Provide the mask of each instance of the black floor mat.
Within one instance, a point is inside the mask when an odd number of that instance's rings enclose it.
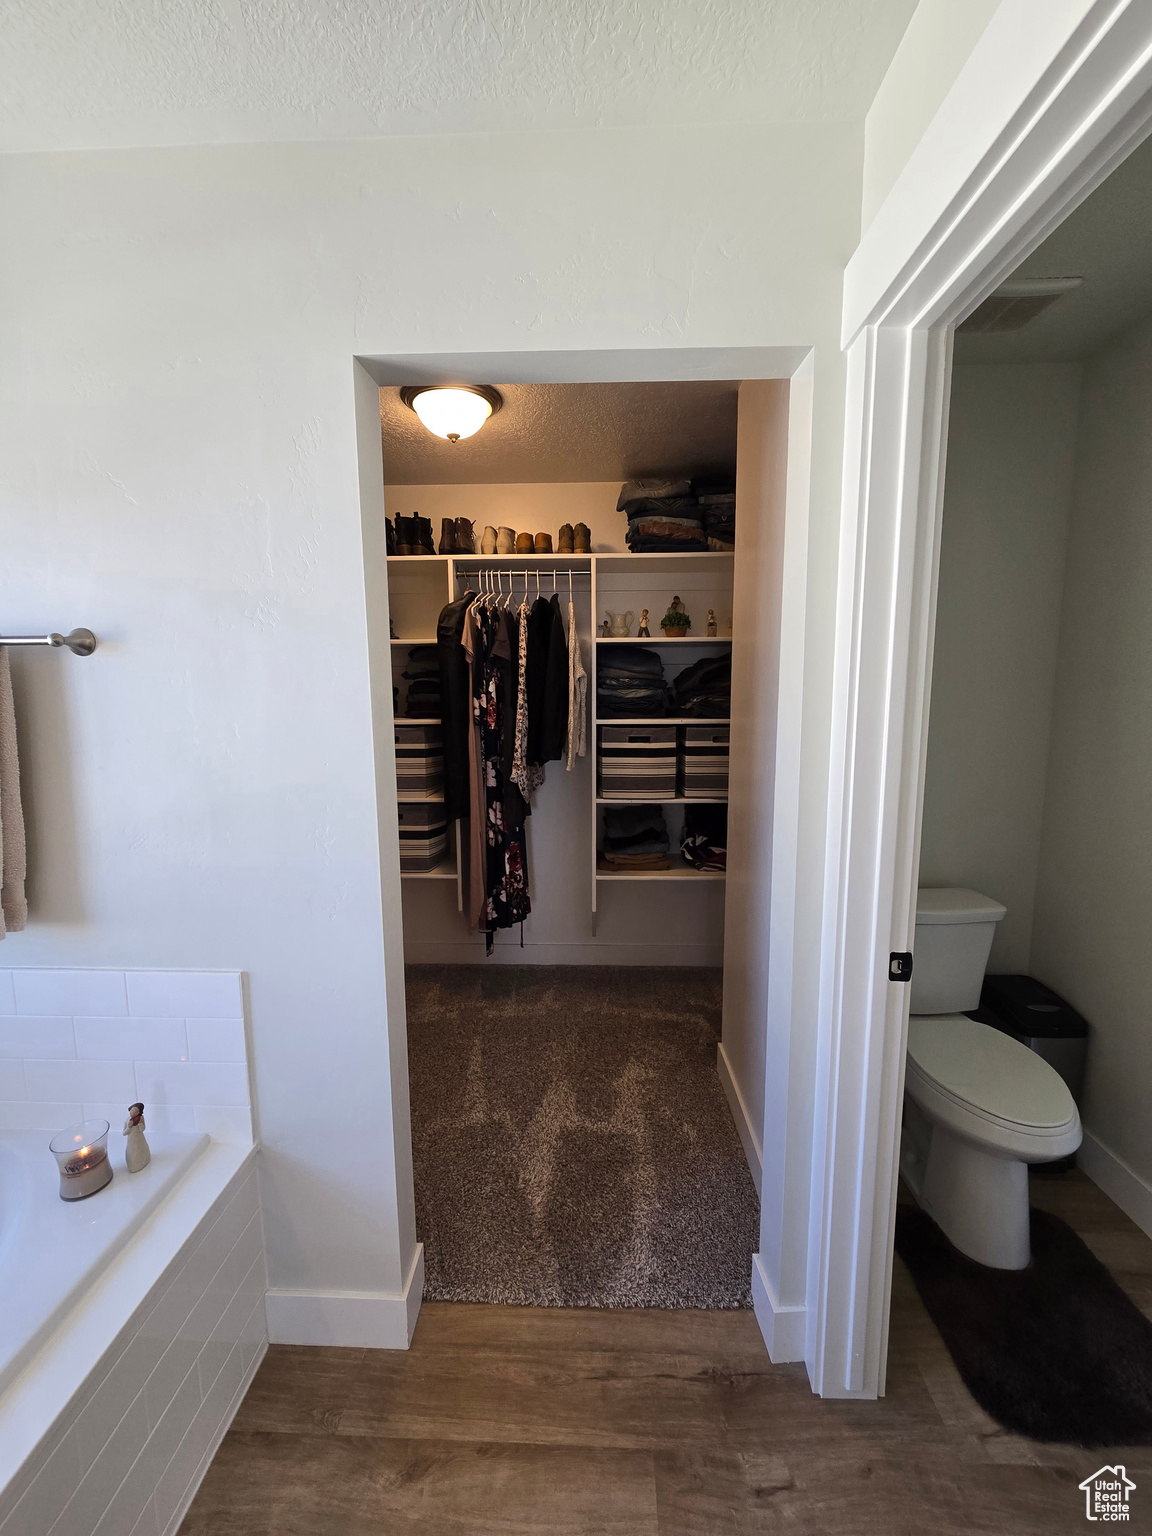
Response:
[[[1040,1441],[1095,1447],[1152,1443],[1152,1327],[1074,1231],[1057,1217],[1034,1208],[1031,1213],[1032,1262],[1023,1272],[984,1267],[958,1252],[924,1211],[901,1206],[896,1220],[896,1245],[969,1390],[982,1408],[1007,1430]]]

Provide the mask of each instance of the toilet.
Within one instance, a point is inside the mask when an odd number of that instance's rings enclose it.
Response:
[[[977,1008],[996,925],[1007,912],[1004,906],[972,890],[923,888],[918,892],[900,1169],[919,1202],[959,1251],[990,1268],[1023,1269],[1030,1260],[1028,1164],[1056,1161],[1074,1152],[1082,1141],[1079,1114],[1067,1085],[1051,1065],[1007,1034],[965,1016],[964,1010]]]

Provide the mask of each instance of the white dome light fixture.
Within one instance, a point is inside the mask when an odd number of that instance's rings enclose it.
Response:
[[[414,411],[428,431],[452,443],[473,436],[502,405],[502,398],[498,391],[488,386],[461,386],[406,386],[399,391],[402,402]]]

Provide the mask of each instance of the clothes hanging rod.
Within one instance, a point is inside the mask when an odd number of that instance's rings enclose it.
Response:
[[[455,573],[457,579],[463,579],[471,575],[481,574],[519,579],[552,576],[554,580],[558,576],[577,578],[582,577],[590,579],[591,573],[587,568],[549,567],[520,567],[513,569],[506,569],[479,564],[476,568],[465,571],[457,569]]]
[[[97,638],[88,628],[76,628],[66,636],[55,632],[44,635],[18,636],[0,636],[0,646],[47,646],[53,648],[67,647],[75,654],[81,656],[91,655],[97,647]]]

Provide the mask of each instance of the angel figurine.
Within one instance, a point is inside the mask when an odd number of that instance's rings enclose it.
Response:
[[[650,610],[644,609],[641,614],[640,623],[637,633],[638,638],[650,638],[650,630],[648,620]]]
[[[125,1154],[125,1165],[128,1172],[133,1173],[140,1171],[150,1163],[151,1152],[145,1136],[144,1105],[140,1101],[129,1107],[128,1117],[123,1128],[123,1133],[127,1138]]]
[[[707,618],[706,629],[706,637],[717,637],[718,633],[718,628],[715,613],[713,609],[709,609]]]

